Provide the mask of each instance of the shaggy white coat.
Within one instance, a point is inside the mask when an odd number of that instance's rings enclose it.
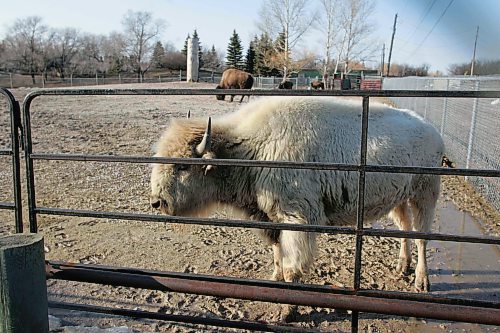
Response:
[[[158,144],[156,156],[171,157],[192,157],[290,161],[326,162],[358,164],[360,160],[361,102],[328,97],[274,97],[258,99],[233,113],[212,120],[212,143],[210,151],[199,157],[193,148],[201,141],[207,120],[195,119],[175,119],[167,129]],[[273,168],[214,167],[207,172],[199,166],[154,165],[151,179],[152,202],[159,202],[164,213],[183,215],[194,214],[211,203],[232,204],[253,219],[283,223],[326,225],[352,225],[356,221],[358,172],[300,170]],[[367,163],[381,165],[440,167],[444,149],[442,139],[437,131],[413,113],[371,103],[369,117]],[[402,230],[429,231],[439,191],[439,176],[425,175],[378,173],[366,173],[365,218],[369,220],[377,219],[389,213]],[[286,231],[265,233],[274,250],[275,267],[273,280],[297,281],[310,268],[315,250],[315,233]],[[415,286],[418,291],[429,290],[424,240],[417,240],[418,253]],[[402,238],[399,264],[397,269],[406,272],[411,262],[409,242]]]

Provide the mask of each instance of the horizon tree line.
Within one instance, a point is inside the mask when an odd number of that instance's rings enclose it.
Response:
[[[364,61],[373,58],[373,41],[370,36],[370,15],[373,10],[374,0],[317,0],[319,6],[315,11],[306,0],[268,0],[260,9],[259,33],[256,33],[245,49],[236,30],[229,36],[225,54],[213,45],[206,47],[200,42],[199,46],[200,68],[219,72],[228,67],[238,68],[256,75],[289,77],[304,68],[315,69],[324,74],[346,73],[353,69],[365,68]],[[16,20],[8,29],[5,38],[0,41],[0,71],[18,72],[30,75],[34,84],[36,75],[52,76],[64,79],[71,75],[90,76],[100,73],[107,75],[126,73],[135,74],[139,82],[148,71],[177,70],[186,68],[186,57],[187,37],[183,49],[179,50],[170,42],[160,42],[160,35],[165,29],[165,21],[153,18],[152,13],[127,11],[122,20],[123,31],[102,35],[82,33],[73,28],[54,29],[44,24],[41,17],[33,16]],[[429,75],[429,65],[413,66],[405,64],[393,64],[390,71],[394,75]],[[320,53],[309,52],[299,44],[310,30],[318,31],[323,44]],[[476,74],[499,73],[498,61],[478,61]],[[448,70],[450,74],[467,74],[469,64],[451,64]],[[191,36],[201,38],[195,28]],[[279,13],[292,13],[294,19]]]

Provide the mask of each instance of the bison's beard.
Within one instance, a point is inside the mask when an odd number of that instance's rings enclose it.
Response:
[[[215,203],[209,204],[202,204],[198,205],[194,204],[184,207],[177,207],[173,208],[172,206],[166,207],[160,206],[160,210],[163,214],[175,216],[194,217],[209,217],[220,210],[219,204]]]
[[[219,100],[224,100],[225,99],[225,95],[216,95],[216,99]]]

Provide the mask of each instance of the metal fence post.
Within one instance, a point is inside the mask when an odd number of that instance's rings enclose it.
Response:
[[[429,99],[428,97],[425,97],[424,108],[424,119],[428,120],[427,119],[427,114]],[[429,89],[430,85],[430,81],[428,80],[424,81],[427,82],[424,86],[425,90],[431,90]]]
[[[473,105],[471,123],[470,127],[468,144],[467,151],[466,168],[469,168],[472,154],[473,145],[477,118],[478,98],[474,98]],[[477,79],[475,87],[475,91],[479,91],[480,81],[478,80]]]
[[[447,108],[448,98],[446,97],[444,97],[443,105],[443,109],[441,122],[440,131],[441,136],[445,135],[444,134],[444,131],[445,125],[447,118]],[[449,87],[450,79],[446,79],[446,89],[444,90],[448,91],[449,89]]]
[[[414,103],[413,103],[414,105],[413,110],[417,113],[419,113],[417,108],[417,104],[418,98],[413,98]],[[417,79],[415,79],[415,86],[414,90],[419,90],[419,80]]]

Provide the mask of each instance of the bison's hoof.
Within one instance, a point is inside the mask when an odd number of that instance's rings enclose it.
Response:
[[[284,281],[283,273],[280,271],[281,272],[275,271],[274,271],[270,279],[272,281]]]
[[[297,320],[298,312],[298,306],[294,305],[283,305],[282,308],[280,315],[280,321],[286,323],[292,322]]]
[[[409,275],[410,269],[410,262],[411,261],[400,258],[399,259],[396,267],[396,271],[400,273],[405,276]]]
[[[429,280],[427,276],[426,276],[422,278],[416,278],[415,285],[415,290],[418,292],[429,292],[430,290],[430,284]]]

